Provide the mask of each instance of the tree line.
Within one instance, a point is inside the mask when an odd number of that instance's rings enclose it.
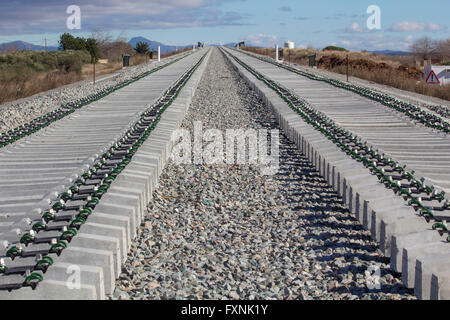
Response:
[[[415,41],[411,46],[411,52],[418,58],[426,60],[430,59],[435,61],[444,62],[450,62],[450,38],[443,40],[433,40],[428,37],[424,37]]]
[[[97,63],[100,57],[116,62],[121,60],[122,54],[134,54],[147,55],[150,51],[147,43],[141,42],[137,44],[135,48],[128,44],[125,39],[119,37],[114,41],[110,35],[99,32],[96,32],[90,38],[76,37],[68,33],[65,33],[60,36],[59,45],[59,50],[63,51],[70,50],[78,51],[83,50],[88,52],[91,57],[91,63]]]

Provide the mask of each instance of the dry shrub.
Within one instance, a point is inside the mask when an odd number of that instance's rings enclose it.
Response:
[[[161,54],[161,58],[164,58],[172,56],[176,54],[182,53],[185,52],[192,50],[191,46],[186,48],[174,51],[167,53]]]
[[[4,103],[33,95],[40,92],[50,90],[65,85],[81,80],[81,75],[75,72],[55,71],[50,72],[34,73],[28,79],[24,79],[13,81],[0,81],[0,103]]]

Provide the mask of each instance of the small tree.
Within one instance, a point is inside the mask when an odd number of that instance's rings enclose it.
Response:
[[[60,36],[59,45],[59,49],[65,51],[65,50],[69,50],[72,48],[74,41],[75,38],[70,34],[69,33],[65,33]]]
[[[89,38],[85,41],[86,45],[86,50],[90,53],[91,57],[91,63],[97,63],[99,58],[99,46],[97,40],[92,38]]]
[[[435,51],[435,45],[432,40],[428,37],[424,37],[419,39],[414,43],[410,46],[411,50],[414,55],[415,56],[420,58],[426,60],[431,58]]]
[[[150,50],[149,49],[148,43],[144,42],[139,42],[136,44],[136,48],[134,50],[139,54],[148,54]]]
[[[59,49],[62,50],[85,50],[87,49],[86,44],[86,40],[80,37],[75,37],[68,33],[65,33],[61,35],[59,43]]]
[[[437,58],[441,61],[447,60],[450,59],[450,38],[449,38],[445,40],[439,40],[435,42],[435,46],[436,50],[435,54]]]

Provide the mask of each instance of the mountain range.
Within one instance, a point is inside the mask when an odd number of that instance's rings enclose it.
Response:
[[[15,41],[11,42],[5,43],[0,44],[0,52],[5,51],[12,49],[22,50],[39,51],[43,51],[45,50],[45,46],[35,45],[27,42],[21,41]],[[58,50],[58,47],[52,46],[48,46],[47,49],[49,51],[53,51]]]
[[[379,51],[369,51],[369,52],[381,55],[394,56],[409,56],[413,55],[413,53],[404,51],[400,51],[386,50],[381,50]]]
[[[147,43],[150,50],[154,51],[158,50],[157,49],[159,45],[161,48],[161,53],[168,53],[176,50],[177,49],[182,49],[186,47],[180,46],[167,45],[156,41],[153,41],[143,37],[134,37],[127,43],[129,44],[134,48],[135,48],[137,43],[142,42]]]

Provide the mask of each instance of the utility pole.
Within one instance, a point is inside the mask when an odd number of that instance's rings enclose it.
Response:
[[[45,40],[45,50],[47,53],[47,38],[43,39]]]
[[[349,82],[349,56],[347,53],[347,64],[346,68],[347,82]]]

